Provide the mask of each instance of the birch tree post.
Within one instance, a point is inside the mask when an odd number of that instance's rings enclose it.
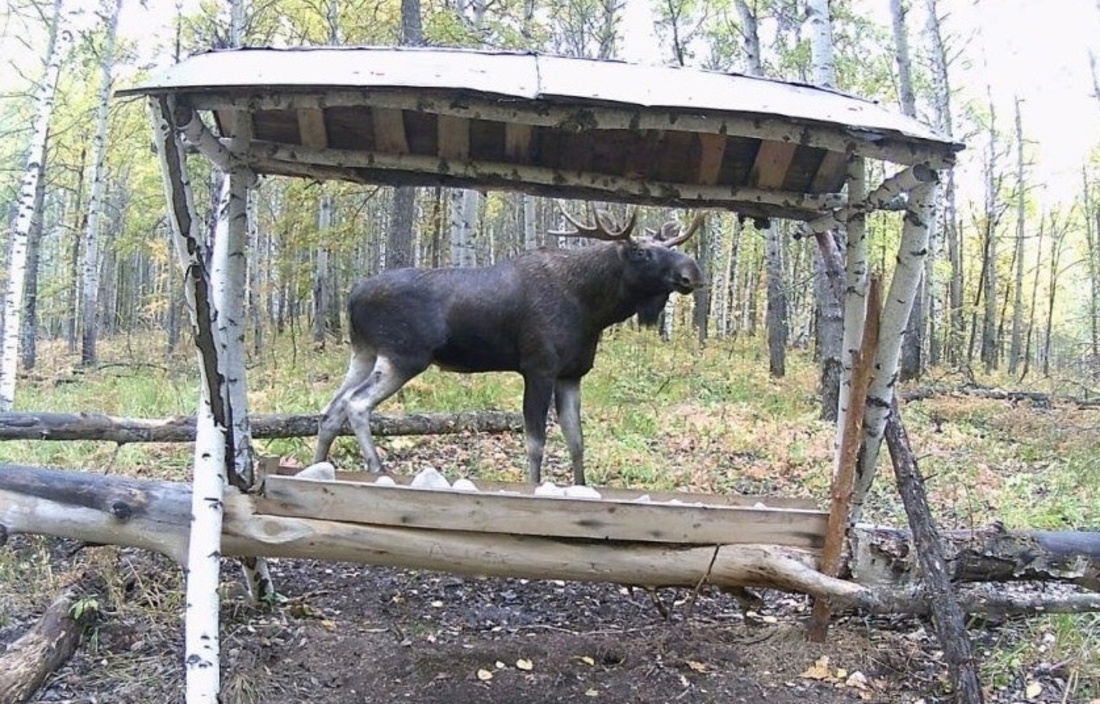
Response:
[[[193,505],[199,508],[192,513],[186,591],[185,638],[188,704],[202,704],[218,701],[220,673],[218,654],[218,591],[221,549],[220,545],[228,429],[219,418],[225,419],[222,371],[219,367],[212,295],[205,254],[181,141],[176,132],[174,101],[169,97],[151,98],[154,140],[160,163],[174,242],[185,273],[185,295],[191,315],[201,377],[201,403],[199,424],[209,426],[199,429],[195,449]]]
[[[61,0],[55,0],[47,49],[45,75],[39,86],[34,120],[24,174],[20,187],[18,207],[10,238],[7,287],[4,298],[2,354],[0,354],[0,412],[10,412],[13,406],[18,362],[18,346],[26,270],[27,240],[35,214],[36,191],[43,171],[49,122],[52,114],[61,61],[72,39],[71,31],[60,28]]]
[[[937,181],[922,181],[910,190],[896,266],[884,303],[879,340],[874,361],[873,375],[869,389],[863,430],[864,440],[856,470],[856,481],[852,504],[851,523],[857,523],[860,519],[865,499],[872,483],[898,376],[900,347],[927,254],[930,218],[932,217]]]

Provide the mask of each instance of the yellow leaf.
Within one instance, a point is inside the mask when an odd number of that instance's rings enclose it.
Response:
[[[596,697],[599,695],[599,691],[595,689],[588,689],[585,693],[586,696],[591,697]]]
[[[580,659],[581,661],[590,666],[595,666],[595,661],[592,657],[588,656],[582,656]]]
[[[490,681],[493,677],[493,673],[486,669],[482,668],[477,671],[477,678],[482,681]]]
[[[1026,697],[1030,700],[1036,699],[1042,692],[1042,684],[1033,681],[1028,684],[1025,690]]]
[[[700,673],[706,673],[706,665],[697,661],[687,660],[686,663],[693,671]]]
[[[335,630],[337,624],[331,620],[325,619],[321,621],[321,625],[326,628],[330,630]]]
[[[844,668],[838,668],[835,673],[835,678],[838,680],[843,680],[847,678],[848,674],[847,670]]]
[[[521,658],[516,661],[516,668],[525,671],[529,671],[533,669],[533,665],[532,661],[528,659]]]
[[[821,656],[815,663],[800,675],[802,678],[820,680],[822,681],[831,679],[829,668],[829,656]]]
[[[502,669],[506,667],[505,663],[501,661],[496,661],[495,664],[496,669]]]
[[[866,676],[859,671],[855,671],[848,676],[845,682],[846,686],[855,688],[860,690],[864,690],[868,689],[869,684]]]

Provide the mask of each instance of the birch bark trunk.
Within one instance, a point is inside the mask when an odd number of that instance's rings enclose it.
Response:
[[[61,0],[55,0],[46,59],[46,70],[37,95],[35,115],[24,174],[20,187],[19,204],[10,237],[7,285],[4,300],[2,353],[0,357],[0,411],[7,412],[13,407],[18,363],[18,345],[26,270],[27,240],[35,215],[36,192],[43,173],[49,122],[52,112],[62,57],[72,39],[71,32],[60,28]]]
[[[1015,261],[1014,297],[1008,366],[1009,374],[1013,375],[1017,373],[1022,345],[1023,306],[1024,250],[1026,204],[1024,183],[1025,173],[1022,118],[1018,96],[1015,101],[1015,123],[1017,147],[1017,183]]]

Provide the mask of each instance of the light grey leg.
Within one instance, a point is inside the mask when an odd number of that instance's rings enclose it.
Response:
[[[366,380],[347,395],[346,406],[347,416],[359,442],[368,470],[377,472],[381,470],[381,462],[374,444],[370,427],[370,416],[375,407],[398,391],[404,384],[423,370],[417,370],[411,373],[402,371],[384,356],[379,356]]]
[[[318,434],[318,443],[314,456],[313,463],[321,462],[327,459],[331,446],[347,419],[346,398],[350,391],[363,383],[374,368],[376,357],[373,350],[353,350],[346,375],[342,384],[322,413]]]
[[[554,387],[555,406],[559,424],[570,453],[575,485],[585,485],[584,466],[584,448],[583,435],[580,416],[580,379],[574,379],[568,380],[558,379]]]

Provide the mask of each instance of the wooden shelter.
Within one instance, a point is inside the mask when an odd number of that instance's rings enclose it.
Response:
[[[782,575],[781,583],[822,595],[855,594],[860,589],[814,572],[824,526],[823,515],[801,509],[790,552],[778,556],[758,546],[714,543],[724,526],[710,526],[703,544],[688,551],[692,524],[739,521],[792,522],[794,518],[763,507],[690,507],[672,524],[687,526],[670,545],[664,535],[644,551],[657,557],[639,572],[577,571],[577,564],[592,564],[590,540],[640,540],[615,531],[537,536],[538,524],[559,525],[578,504],[547,499],[451,496],[437,504],[464,521],[452,532],[414,490],[307,485],[305,479],[272,482],[272,494],[253,505],[241,498],[253,485],[242,332],[247,191],[260,173],[371,183],[512,189],[562,197],[688,208],[721,208],[751,219],[787,218],[806,222],[804,233],[819,235],[846,223],[845,350],[861,349],[868,265],[862,214],[877,207],[907,209],[898,264],[885,304],[883,329],[863,361],[875,367],[868,387],[855,393],[872,398],[863,430],[867,465],[873,468],[892,395],[901,337],[926,251],[937,171],[949,167],[961,145],[877,104],[829,90],[731,74],[515,53],[419,48],[245,49],[199,54],[119,94],[149,97],[178,252],[184,264],[204,385],[204,404],[199,416],[188,567],[187,665],[189,682],[217,677],[217,570],[221,547],[236,554],[257,554],[240,542],[241,525],[268,555],[330,543],[332,556],[393,564],[417,564],[413,553],[429,555],[431,567],[501,574],[621,579],[644,572],[648,584],[706,581],[720,568],[728,584],[753,583],[764,575]],[[226,228],[217,235],[209,269],[187,178],[185,145],[195,148],[229,174]],[[846,359],[837,465],[858,446],[859,423],[844,423],[851,395],[852,362]],[[527,535],[507,536],[491,526],[494,511],[539,512]],[[370,507],[358,522],[341,491],[384,503],[390,526],[368,528]],[[676,507],[641,508],[610,500],[591,514],[675,515]],[[897,170],[869,193],[865,185],[865,158],[896,164]],[[540,561],[534,543],[569,547],[559,562]],[[269,591],[261,562],[253,562],[253,587]],[[430,523],[416,528],[399,527],[412,514]],[[847,508],[838,504],[831,522],[847,524]],[[823,247],[836,247],[833,237],[819,238]],[[615,548],[616,560],[632,552]]]

